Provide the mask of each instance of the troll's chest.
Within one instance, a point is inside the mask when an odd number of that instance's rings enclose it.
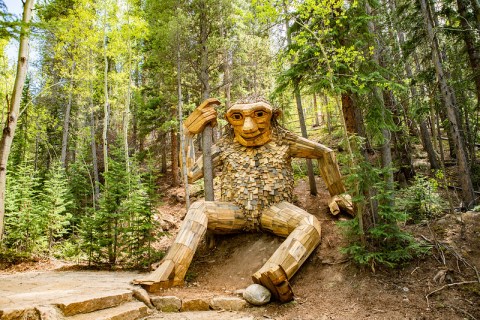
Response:
[[[220,144],[220,157],[222,170],[220,174],[221,201],[231,202],[235,203],[247,211],[254,217],[258,215],[262,209],[279,202],[283,201],[287,201],[291,202],[294,182],[288,145],[277,143],[274,139],[266,144],[259,147],[245,147],[235,142]]]

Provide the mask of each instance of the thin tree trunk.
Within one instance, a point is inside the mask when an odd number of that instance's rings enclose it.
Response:
[[[470,0],[470,2],[471,2],[474,14],[476,23],[477,31],[480,35],[480,5],[479,0]]]
[[[313,93],[313,97],[314,115],[314,126],[317,127],[319,126],[319,119],[318,108],[317,97],[315,93]]]
[[[107,137],[109,122],[109,105],[108,82],[108,70],[109,68],[107,52],[107,37],[106,33],[107,23],[107,11],[105,8],[104,13],[104,29],[103,40],[104,62],[104,111],[103,132],[102,136],[103,140],[103,150],[104,172],[104,177],[108,172],[108,135]],[[108,190],[107,186],[107,182],[105,179],[105,190]]]
[[[181,77],[182,76],[181,69],[180,32],[177,28],[177,82],[178,104],[179,132],[180,136],[180,146],[181,158],[182,174],[184,185],[185,193],[186,209],[188,210],[190,206],[190,197],[188,180],[187,171],[185,139],[185,135],[183,133],[183,103]]]
[[[296,102],[297,110],[302,137],[308,138],[308,134],[306,129],[306,125],[303,110],[299,85],[300,83],[300,79],[294,79],[294,94]],[[315,177],[313,168],[313,164],[311,159],[305,159],[306,163],[310,189],[310,195],[317,195],[317,191]],[[288,18],[285,18],[285,24],[287,35],[287,45],[290,46],[292,41],[291,40],[291,36],[289,32],[289,22]],[[285,16],[287,12],[287,5],[284,0],[283,4],[284,10]]]
[[[458,167],[458,171],[462,192],[462,200],[467,208],[475,203],[474,191],[470,175],[470,171],[467,160],[463,139],[460,133],[461,127],[461,123],[459,122],[458,109],[454,102],[455,101],[454,94],[450,87],[448,85],[443,68],[438,43],[433,30],[431,17],[425,0],[419,0],[420,3],[429,40],[432,46],[432,59],[441,90],[441,94],[446,105],[447,116],[451,126],[456,152]]]
[[[462,34],[464,39],[465,45],[473,75],[473,79],[475,84],[477,100],[477,108],[480,107],[480,53],[478,48],[475,42],[475,36],[472,31],[468,21],[468,17],[466,0],[457,0],[458,12],[460,16],[460,23],[462,27]],[[475,2],[478,0],[471,0]]]
[[[205,199],[207,201],[214,201],[213,177],[212,158],[211,152],[213,129],[211,125],[207,125],[204,130],[202,136],[203,146],[202,144],[203,164],[204,177]],[[203,100],[208,99],[210,95],[209,73],[208,54],[209,54],[207,45],[208,37],[208,32],[206,24],[205,26],[206,16],[205,8],[203,8],[200,14],[200,44],[202,49],[200,59],[200,81],[202,85],[202,96]]]
[[[178,161],[179,157],[178,150],[178,143],[177,134],[175,129],[172,129],[170,133],[171,133],[171,163],[172,177],[172,181],[171,185],[174,187],[178,187],[179,185],[179,170]]]
[[[346,93],[342,93],[341,97],[342,107],[342,111],[345,122],[347,133],[350,135],[358,133],[357,129],[355,113],[354,108],[353,101],[350,95]]]
[[[328,105],[329,103],[327,94],[325,92],[324,99],[327,122],[326,120],[327,124],[328,135],[331,136],[332,132],[332,125],[331,114]]]
[[[128,69],[127,67],[128,75],[128,80],[127,93],[125,107],[123,122],[123,127],[124,151],[126,170],[129,182],[128,184],[130,188],[130,168],[129,149],[128,132],[128,128],[130,120],[130,115],[131,93],[132,78],[131,49],[130,26],[130,12],[129,3],[127,0],[127,12],[126,10],[127,18],[127,26],[128,30],[127,35],[127,42]]]
[[[5,203],[7,164],[11,149],[12,143],[17,125],[22,94],[27,72],[28,64],[29,42],[28,34],[30,29],[29,24],[32,16],[32,12],[34,4],[34,0],[25,0],[24,4],[20,36],[17,67],[16,76],[7,117],[0,142],[0,241],[3,241],[4,227]]]
[[[383,142],[381,148],[382,167],[385,168],[391,167],[392,163],[392,157],[390,145],[391,133],[385,126],[385,104],[381,90],[379,87],[374,87],[374,93],[375,99],[379,105],[382,109],[381,113],[383,126],[381,130],[383,138]],[[389,191],[393,191],[394,185],[393,173],[389,170],[386,175],[386,179],[387,187]],[[376,64],[380,66],[380,57],[379,53],[380,47],[380,43],[377,41],[373,56],[373,59]],[[371,19],[368,23],[368,29],[371,35],[375,37],[375,27]],[[365,4],[367,14],[371,16],[371,9],[368,3]],[[393,204],[393,196],[391,201]]]
[[[68,144],[68,139],[70,122],[70,118],[73,96],[73,77],[76,65],[75,60],[72,64],[70,75],[69,93],[67,106],[66,107],[64,118],[64,122],[63,131],[61,151],[61,163],[63,168],[66,168],[66,163]]]
[[[167,149],[168,148],[164,147],[162,149],[161,147],[162,153],[161,172],[161,173],[166,174],[167,170]],[[163,132],[160,138],[163,140],[161,144],[160,145],[166,146],[167,144],[167,134]]]
[[[429,161],[431,169],[436,170],[440,169],[440,166],[438,162],[434,147],[432,143],[432,140],[428,131],[427,123],[425,119],[421,119],[419,122],[420,131],[420,135],[423,147],[427,154]],[[397,32],[397,36],[400,44],[400,53],[404,59],[403,51],[401,49],[405,41],[403,32]],[[405,63],[405,70],[406,74],[409,79],[413,79],[413,73],[411,68],[407,61]],[[416,86],[412,85],[411,84],[410,89],[412,96],[412,101],[418,101],[417,97],[418,95]],[[416,67],[419,68],[419,66]]]
[[[100,193],[100,187],[99,189],[100,184],[99,180],[98,163],[97,151],[95,135],[95,117],[93,109],[93,97],[91,98],[90,107],[91,108],[90,115],[90,130],[91,142],[92,162],[93,166],[94,186],[94,201],[98,201]]]

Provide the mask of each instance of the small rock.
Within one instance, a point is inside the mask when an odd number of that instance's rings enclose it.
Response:
[[[242,296],[242,298],[245,291],[245,289],[237,289],[239,290],[235,290],[233,293],[238,296]]]
[[[237,297],[220,296],[218,297],[214,297],[211,301],[211,305],[214,310],[240,311],[241,310],[247,306],[247,302],[246,301],[242,299]]]
[[[402,288],[403,292],[409,292],[409,288],[408,287],[404,287]]]
[[[270,300],[271,299],[271,295],[270,291],[266,288],[258,284],[253,284],[246,288],[244,293],[243,294],[243,298],[248,302],[254,305],[259,306],[267,304]]]
[[[203,299],[184,299],[182,302],[181,311],[206,311],[210,310],[210,307],[209,302]]]
[[[63,319],[63,316],[59,310],[55,307],[51,305],[42,305],[40,306],[36,306],[35,308],[38,314],[42,320],[54,320]]]
[[[133,292],[133,296],[138,300],[142,302],[146,305],[151,309],[155,308],[154,307],[151,302],[150,296],[149,295],[145,289],[138,287],[137,287],[132,290]]]
[[[177,312],[181,309],[182,305],[182,300],[175,296],[158,296],[156,297],[152,297],[151,301],[152,301],[157,310],[164,312]]]

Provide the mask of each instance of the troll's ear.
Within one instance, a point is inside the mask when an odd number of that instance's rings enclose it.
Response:
[[[278,120],[281,117],[282,113],[280,109],[274,109],[272,113],[272,121]]]

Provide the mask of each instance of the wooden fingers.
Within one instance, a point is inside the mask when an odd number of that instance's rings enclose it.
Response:
[[[220,100],[213,98],[207,99],[194,110],[184,122],[184,126],[186,130],[189,134],[197,134],[203,131],[207,124],[211,124],[213,126],[217,125],[216,124],[217,113],[214,107],[216,105],[220,105]]]

